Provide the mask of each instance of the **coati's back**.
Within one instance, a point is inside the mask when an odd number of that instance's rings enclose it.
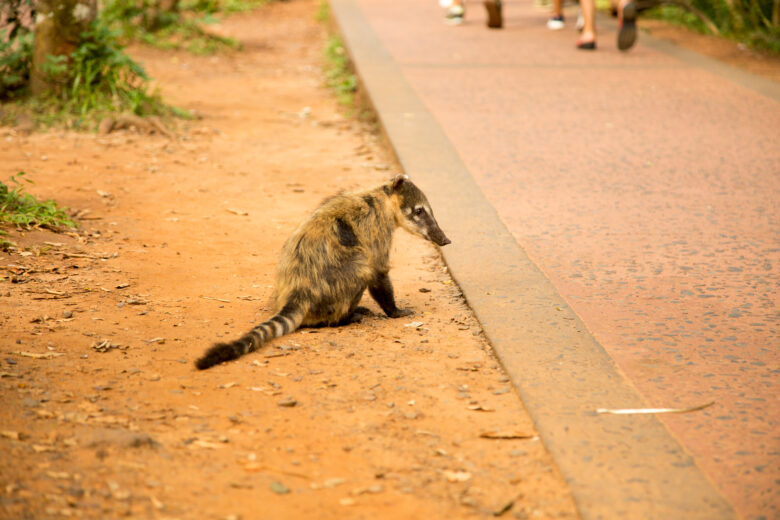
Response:
[[[396,307],[392,287],[388,275],[392,233],[398,225],[441,246],[450,242],[438,226],[424,194],[405,176],[397,176],[391,182],[365,192],[340,194],[328,199],[293,233],[284,246],[278,268],[275,292],[275,316],[258,325],[239,339],[229,343],[217,343],[195,362],[198,369],[204,369],[255,350],[268,340],[291,332],[300,326],[338,325],[351,319],[366,288],[388,316],[397,317],[412,313]]]
[[[367,192],[339,194],[328,199],[293,233],[284,246],[277,271],[275,303],[278,310],[288,302],[296,301],[309,304],[301,325],[334,325],[341,321],[356,304],[374,273],[389,268],[389,255],[395,222],[388,196],[380,187]]]

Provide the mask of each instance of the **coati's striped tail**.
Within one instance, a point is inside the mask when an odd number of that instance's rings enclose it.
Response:
[[[237,340],[227,343],[216,343],[200,358],[194,363],[199,370],[207,369],[222,362],[233,360],[257,350],[267,341],[295,331],[301,325],[304,315],[304,311],[288,303],[276,316],[256,326],[249,332]]]

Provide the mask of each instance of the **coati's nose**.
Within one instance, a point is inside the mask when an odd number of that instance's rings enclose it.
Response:
[[[442,236],[436,241],[437,245],[442,246],[444,246],[451,243],[451,240],[442,234]]]

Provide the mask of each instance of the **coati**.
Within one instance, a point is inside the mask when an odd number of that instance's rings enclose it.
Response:
[[[297,229],[284,245],[277,272],[274,300],[276,314],[238,339],[227,343],[216,343],[195,362],[196,367],[202,370],[257,350],[266,341],[292,332],[301,326],[336,326],[356,321],[359,302],[366,288],[388,317],[396,318],[408,315],[413,311],[397,308],[392,285],[388,275],[391,244],[393,231],[399,226],[440,246],[451,243],[438,225],[424,193],[404,175],[397,175],[392,180],[371,190],[354,193],[342,193],[327,199]]]

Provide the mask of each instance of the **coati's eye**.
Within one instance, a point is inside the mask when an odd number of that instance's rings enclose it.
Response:
[[[424,212],[424,208],[422,207],[417,207],[414,213],[417,215],[422,215]]]

